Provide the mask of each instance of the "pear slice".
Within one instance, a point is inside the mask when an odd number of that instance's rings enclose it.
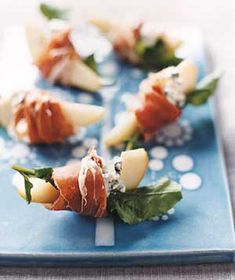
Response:
[[[129,151],[125,151],[121,153],[121,157],[122,167],[120,175],[120,179],[124,185],[125,185],[127,190],[132,190],[136,188],[137,187],[144,176],[148,168],[148,156],[146,151],[142,148],[138,149]]]
[[[9,124],[12,118],[12,112],[11,99],[9,98],[0,98],[0,125],[7,127]]]
[[[113,31],[113,30],[117,28],[116,27],[112,22],[106,19],[98,18],[93,18],[89,20],[89,24],[90,23],[95,26],[103,33],[107,35]]]
[[[125,120],[116,125],[108,134],[104,139],[104,142],[106,146],[115,146],[120,144],[124,141],[128,139],[138,132],[140,128],[139,127],[135,114],[132,112],[128,112],[126,115]]]
[[[47,40],[45,33],[43,31],[42,27],[34,23],[27,23],[25,26],[25,31],[26,37],[28,44],[29,49],[33,60],[36,60],[41,51],[43,47],[43,46]]]
[[[101,88],[102,86],[102,81],[101,77],[97,75],[94,71],[79,59],[73,59],[68,66],[62,77],[61,82],[67,85],[80,88],[88,91],[95,92]]]
[[[198,75],[198,70],[196,66],[192,62],[188,60],[183,60],[177,67],[176,65],[176,69],[179,74],[181,79],[183,92],[186,94],[195,89],[196,84]]]
[[[62,102],[60,103],[62,111],[66,119],[71,123],[73,127],[87,126],[94,123],[99,122],[103,117],[105,113],[105,111],[104,107],[86,104],[73,103],[69,102]]]
[[[37,203],[53,203],[57,198],[60,192],[49,183],[44,181],[44,180],[37,178],[30,178],[30,182],[33,184],[33,188],[31,190],[31,196],[32,200],[30,201]],[[23,182],[22,182],[17,188],[19,194],[22,198],[26,200],[25,188]]]

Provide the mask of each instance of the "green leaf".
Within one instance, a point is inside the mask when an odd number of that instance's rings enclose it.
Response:
[[[166,67],[171,66],[175,66],[179,64],[182,60],[182,59],[177,57],[173,54],[169,54],[169,53],[165,44],[163,40],[159,38],[153,46],[146,46],[146,45],[143,40],[138,41],[136,45],[136,51],[141,60],[141,62],[142,66],[148,69],[149,68],[153,68],[156,70],[160,70]]]
[[[165,213],[175,206],[176,203],[182,199],[181,186],[177,183],[168,179],[163,179],[154,185],[138,188],[134,191],[125,192],[121,192],[117,190],[113,190],[110,194],[108,198],[108,209],[109,213],[115,214],[124,222],[129,224],[133,224],[148,220],[154,217]]]
[[[141,135],[140,133],[136,133],[136,134],[128,139],[124,142],[125,145],[125,149],[126,151],[139,148],[143,146],[141,139]]]
[[[26,201],[27,201],[29,205],[31,201],[31,189],[33,188],[33,184],[29,181],[29,177],[23,173],[22,172],[18,172],[24,177],[25,191],[26,197]]]
[[[94,71],[97,73],[97,65],[96,63],[94,54],[92,54],[87,57],[83,59],[84,63]]]
[[[51,183],[55,188],[57,188],[54,183],[53,179],[52,178],[53,169],[51,168],[42,168],[30,169],[15,165],[14,166],[13,164],[12,169],[17,171],[24,177],[25,189],[26,199],[28,203],[28,205],[31,201],[31,189],[33,188],[33,184],[30,182],[29,178],[32,177],[39,178]]]
[[[207,101],[210,96],[212,96],[216,89],[221,76],[221,72],[217,71],[215,71],[207,76],[199,82],[195,90],[191,92],[187,95],[187,98],[186,103],[191,104],[197,106],[201,105],[207,102]]]
[[[67,15],[69,11],[68,9],[60,9],[56,7],[45,3],[41,3],[39,7],[40,11],[44,17],[45,16],[48,20],[55,19],[67,19]]]

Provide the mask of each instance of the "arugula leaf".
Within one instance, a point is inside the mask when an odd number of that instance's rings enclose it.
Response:
[[[94,71],[97,73],[97,65],[96,63],[94,54],[92,54],[90,55],[83,60],[85,64],[89,67]]]
[[[13,164],[12,169],[17,171],[24,177],[25,189],[26,199],[29,205],[30,203],[32,198],[31,197],[31,189],[33,188],[33,184],[30,182],[29,178],[32,177],[39,178],[45,180],[45,181],[50,183],[56,188],[55,184],[52,178],[53,169],[51,168],[42,168],[30,169],[15,165],[14,166]]]
[[[175,66],[179,64],[182,60],[182,59],[177,57],[173,54],[169,54],[165,43],[162,39],[158,39],[154,45],[152,46],[146,46],[143,40],[140,40],[136,45],[136,51],[139,56],[141,60],[141,64],[146,68],[155,68],[156,70],[160,70],[166,67],[171,66]]]
[[[221,72],[216,71],[208,75],[203,79],[199,82],[195,90],[194,90],[187,95],[186,103],[188,103],[197,106],[201,105],[207,102],[208,98],[214,93],[216,89],[221,76]]]
[[[173,207],[176,203],[182,199],[181,186],[177,183],[168,179],[163,179],[154,185],[138,188],[135,191],[121,192],[117,190],[112,190],[108,198],[108,209],[109,213],[115,214],[124,222],[129,224],[133,224],[148,220],[154,217],[165,213]]]
[[[128,139],[124,142],[125,144],[125,149],[126,151],[139,148],[142,147],[141,135],[140,133],[136,133],[136,134]]]
[[[67,19],[67,15],[69,11],[68,9],[60,9],[56,7],[45,3],[41,3],[39,7],[40,11],[44,17],[45,16],[48,20],[55,19]]]

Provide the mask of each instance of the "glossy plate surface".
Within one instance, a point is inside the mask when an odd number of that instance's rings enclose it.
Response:
[[[155,139],[146,145],[150,159],[150,168],[142,184],[148,184],[166,175],[182,183],[184,187],[183,193],[184,199],[167,214],[152,221],[130,226],[111,219],[96,220],[82,217],[70,212],[49,212],[39,205],[33,204],[29,206],[17,195],[14,185],[18,180],[10,169],[11,164],[16,163],[26,166],[57,166],[66,164],[70,160],[79,160],[91,145],[95,145],[104,158],[119,151],[109,151],[99,144],[102,137],[109,129],[115,120],[122,118],[122,114],[116,114],[124,109],[123,101],[136,91],[139,83],[146,74],[136,68],[121,64],[110,54],[100,65],[100,71],[105,77],[116,78],[116,84],[105,88],[96,94],[90,94],[77,90],[51,86],[39,77],[35,68],[30,65],[29,57],[22,30],[12,28],[6,33],[1,43],[0,57],[1,93],[6,95],[8,90],[33,87],[32,85],[45,89],[54,90],[56,95],[64,99],[93,104],[102,104],[108,108],[108,115],[102,124],[94,125],[85,131],[61,144],[49,146],[44,145],[32,146],[17,142],[10,138],[4,129],[0,130],[0,264],[69,265],[146,265],[162,263],[182,263],[234,261],[234,235],[227,183],[224,177],[224,166],[213,117],[213,102],[198,108],[188,106],[179,121],[163,129]],[[194,29],[186,31],[182,29],[180,33],[186,42],[182,53],[196,62],[200,70],[200,77],[205,76],[206,62],[200,32]]]

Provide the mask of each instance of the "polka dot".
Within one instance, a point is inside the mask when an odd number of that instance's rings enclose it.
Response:
[[[176,125],[173,123],[174,124],[170,124],[166,126],[162,129],[164,134],[168,137],[171,138],[173,138],[180,137],[182,130],[180,126]]]
[[[72,150],[72,156],[76,158],[80,158],[86,155],[86,150],[83,146],[79,146],[75,148]]]
[[[98,144],[98,140],[95,138],[86,138],[83,143],[86,148],[89,149],[93,147],[96,147]]]
[[[175,213],[175,209],[174,208],[170,209],[167,213],[170,215],[173,215]]]
[[[190,172],[183,175],[180,180],[180,183],[184,189],[190,190],[194,190],[198,189],[201,185],[202,181],[200,176],[195,173]]]
[[[161,219],[164,221],[168,220],[168,215],[165,215],[165,214],[161,216]]]
[[[169,147],[174,146],[181,146],[187,141],[191,140],[192,136],[192,130],[188,122],[185,122],[185,120],[179,120],[175,122],[165,126],[158,132],[155,138],[157,143],[164,143],[164,145]]]
[[[184,143],[185,142],[181,139],[177,139],[175,143],[176,143],[177,146],[182,146]]]
[[[154,171],[158,171],[163,169],[164,168],[164,164],[162,160],[157,159],[153,159],[149,161],[149,168]]]
[[[17,144],[11,148],[10,153],[13,158],[18,159],[29,156],[30,155],[30,151],[29,147],[23,144],[19,143]]]
[[[137,69],[133,69],[131,72],[131,76],[134,78],[138,78],[137,79],[142,77],[142,71],[140,69],[136,68]]]
[[[177,156],[173,159],[172,164],[174,168],[178,171],[183,172],[188,171],[192,169],[194,164],[193,160],[190,156],[184,155],[180,155],[178,156]]]
[[[150,219],[153,221],[159,221],[160,220],[159,216],[157,216]]]
[[[168,152],[166,148],[161,146],[157,146],[153,148],[150,151],[151,156],[154,158],[160,159],[164,159],[168,156]]]
[[[117,65],[113,63],[105,63],[107,64],[103,64],[100,68],[100,72],[104,75],[116,75],[116,74],[118,70]]]

